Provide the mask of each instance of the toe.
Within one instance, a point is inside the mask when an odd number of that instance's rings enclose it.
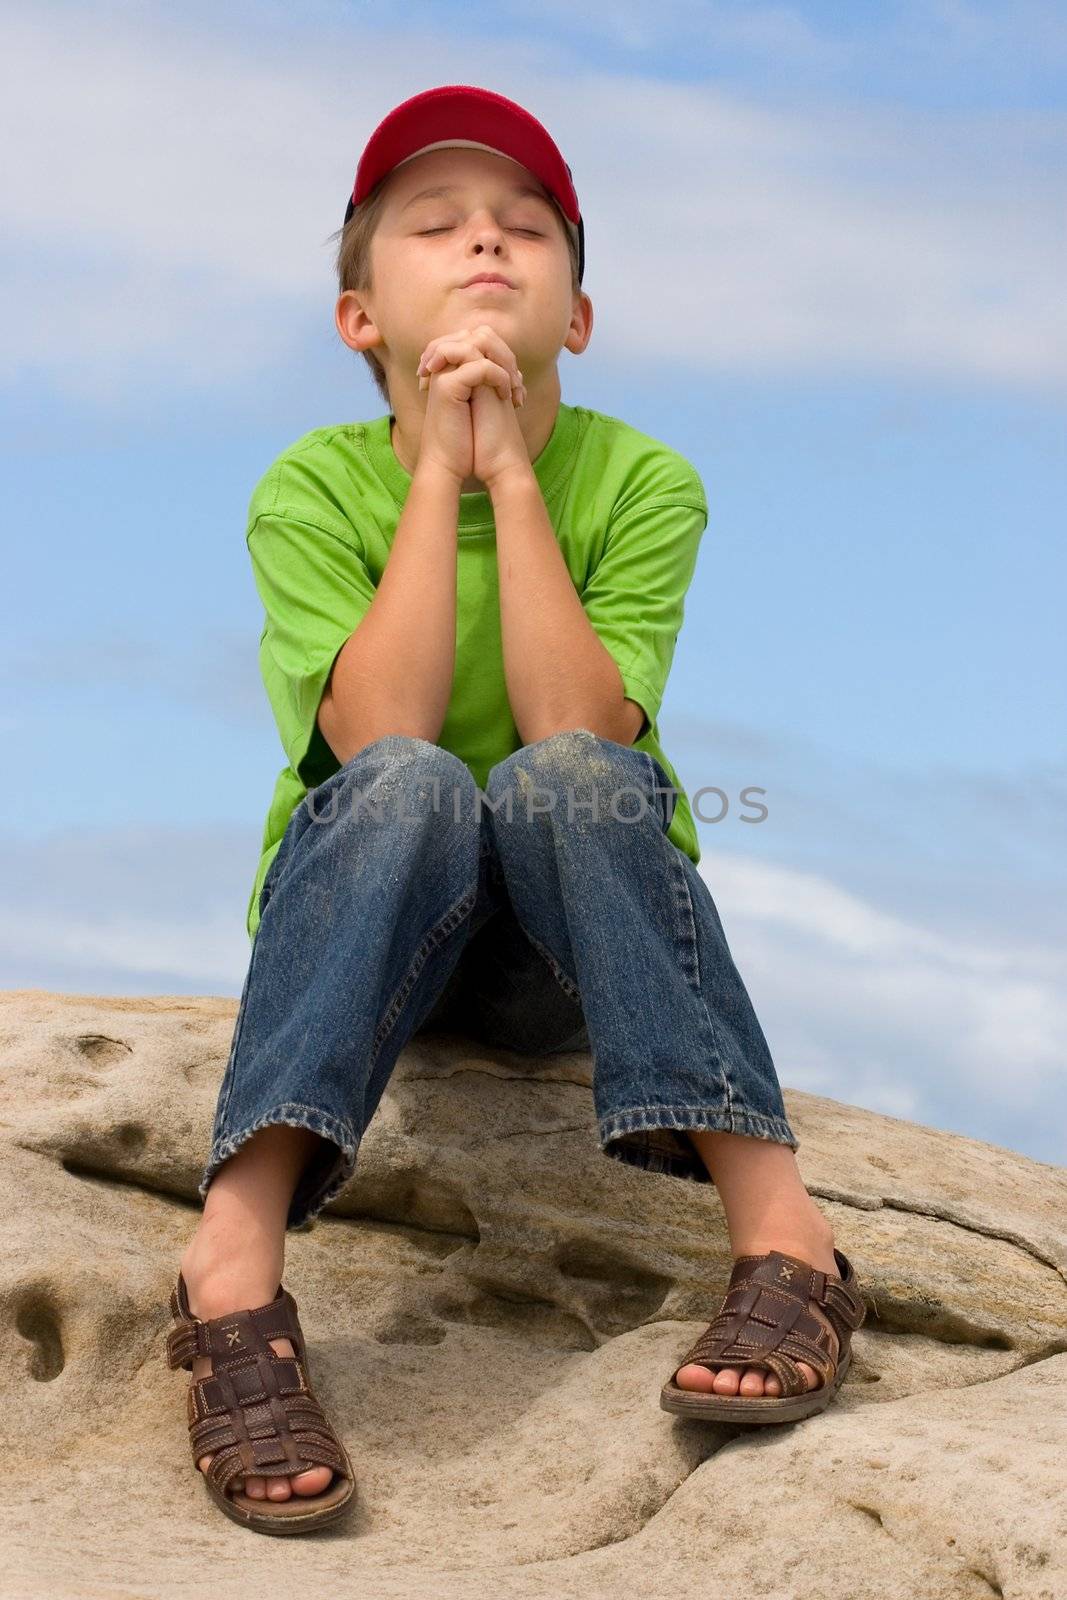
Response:
[[[291,1479],[293,1490],[299,1494],[312,1495],[324,1492],[330,1484],[333,1475],[331,1469],[327,1467],[318,1467],[297,1475]]]
[[[679,1369],[675,1381],[679,1387],[700,1392],[712,1392],[715,1374],[705,1367],[698,1364],[687,1364]]]

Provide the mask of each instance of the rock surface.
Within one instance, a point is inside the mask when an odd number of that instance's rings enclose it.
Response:
[[[169,1289],[201,1208],[196,1191],[236,1014],[236,999],[87,997],[16,990],[0,996],[5,1234],[0,1286],[7,1355],[1,1374],[9,1485],[0,1594],[93,1600],[298,1592],[429,1600],[615,1600],[620,1591],[667,1600],[1063,1599],[1067,1579],[1067,1172],[997,1147],[785,1089],[802,1174],[856,1268],[869,1308],[844,1388],[826,1412],[798,1424],[748,1431],[678,1418],[658,1408],[659,1387],[715,1311],[730,1269],[728,1237],[717,1190],[611,1161],[596,1142],[588,1053],[529,1060],[440,1034],[420,1034],[404,1052],[363,1143],[353,1179],[310,1228],[289,1234],[285,1281],[300,1307],[313,1380],[357,1467],[361,1502],[342,1528],[291,1540],[268,1539],[228,1522],[209,1500],[190,1454],[184,1406],[189,1374],[165,1367]]]

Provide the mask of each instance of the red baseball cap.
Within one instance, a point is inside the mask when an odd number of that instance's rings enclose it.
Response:
[[[570,168],[544,126],[519,104],[493,91],[470,85],[446,85],[430,89],[404,101],[387,114],[370,136],[358,164],[353,188],[343,220],[346,226],[356,208],[391,170],[428,149],[455,147],[478,148],[507,156],[532,172],[557,201],[567,226],[577,244],[579,284],[583,278],[585,261],[584,226]]]

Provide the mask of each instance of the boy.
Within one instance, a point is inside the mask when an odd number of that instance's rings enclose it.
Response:
[[[598,1133],[604,1153],[647,1170],[718,1185],[727,1217],[735,1266],[719,1312],[660,1394],[665,1409],[742,1423],[792,1420],[825,1406],[839,1387],[864,1310],[853,1270],[801,1182],[775,1069],[702,876],[691,810],[659,742],[656,719],[708,510],[700,478],[684,457],[613,418],[561,402],[557,362],[562,348],[580,355],[592,337],[592,303],[583,291],[584,225],[568,167],[544,127],[513,101],[474,86],[443,86],[407,100],[380,123],[362,155],[342,232],[336,322],[343,342],[366,357],[390,412],[375,422],[314,430],[284,452],[254,491],[248,550],[266,613],[260,663],[288,759],[272,800],[247,918],[253,946],[200,1192],[206,1207],[172,1293],[168,1361],[192,1368],[189,1410],[193,1455],[223,1512],[259,1532],[296,1532],[338,1517],[355,1490],[351,1460],[311,1391],[295,1304],[281,1286],[286,1229],[305,1223],[343,1186],[399,1051],[419,1028],[449,1026],[533,1055],[591,1046]]]

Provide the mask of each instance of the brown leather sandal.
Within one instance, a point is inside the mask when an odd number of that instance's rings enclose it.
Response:
[[[690,1417],[715,1420],[741,1426],[796,1421],[824,1409],[840,1387],[851,1363],[851,1333],[863,1324],[867,1309],[858,1289],[854,1268],[842,1252],[833,1251],[842,1276],[835,1278],[792,1256],[777,1251],[737,1258],[719,1312],[678,1365],[660,1393],[661,1408]],[[780,1379],[781,1396],[731,1396],[685,1389],[676,1383],[678,1370],[693,1362],[714,1371],[725,1366],[762,1366]],[[809,1364],[823,1380],[809,1391],[796,1360]]]
[[[281,1286],[270,1304],[202,1321],[192,1316],[184,1277],[180,1271],[169,1304],[177,1325],[167,1335],[167,1367],[191,1370],[195,1356],[211,1357],[212,1372],[189,1385],[187,1409],[194,1466],[205,1453],[213,1456],[206,1473],[195,1467],[215,1501],[234,1522],[267,1534],[292,1534],[320,1528],[339,1519],[355,1493],[355,1475],[347,1453],[310,1388],[305,1343],[294,1298]],[[288,1501],[255,1500],[229,1484],[237,1476],[292,1476],[321,1465],[334,1469],[334,1479],[322,1493],[312,1497],[292,1491]],[[280,1356],[267,1341],[276,1338],[290,1339],[296,1356]]]

